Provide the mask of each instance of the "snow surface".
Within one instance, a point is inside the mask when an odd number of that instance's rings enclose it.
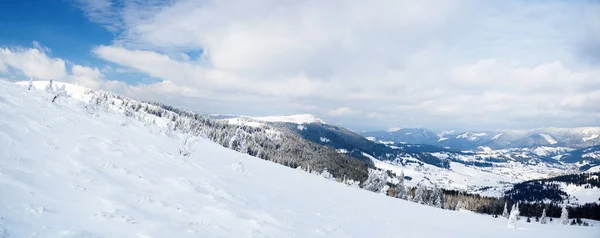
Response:
[[[364,237],[599,237],[600,227],[579,227],[525,223],[523,219],[517,223],[517,229],[507,228],[505,219],[472,213],[443,210],[397,199],[359,189],[233,151],[202,138],[196,138],[191,156],[183,157],[176,154],[182,135],[166,134],[161,126],[148,125],[120,115],[108,113],[86,114],[79,101],[69,99],[53,104],[48,100],[49,95],[40,91],[27,91],[25,88],[0,80],[0,234],[3,238],[40,237],[86,238],[93,237]]]
[[[462,134],[461,134],[456,137],[457,139],[464,138],[469,140],[472,141],[477,140],[479,136],[480,137],[487,135],[488,134],[484,132],[476,133],[470,132],[466,132]]]
[[[595,139],[599,137],[600,137],[600,135],[596,134],[592,134],[594,135],[591,135],[587,137],[583,137],[582,139],[584,142]]]
[[[500,138],[501,135],[502,137],[503,133],[498,133],[500,134],[496,134],[492,139],[492,140],[496,140]]]
[[[555,139],[550,136],[551,135],[541,133],[541,134],[538,135],[542,136],[548,143],[552,144],[556,144],[558,142]]]
[[[590,188],[585,188],[584,186],[580,186],[573,184],[560,183],[561,187],[561,189],[567,193],[568,194],[576,198],[578,203],[580,204],[589,203],[599,203],[600,205],[600,188],[596,187]]]

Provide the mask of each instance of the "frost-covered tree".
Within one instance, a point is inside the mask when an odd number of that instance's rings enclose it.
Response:
[[[443,193],[441,189],[439,187],[435,186],[432,192],[431,197],[431,201],[430,205],[438,208],[442,208],[443,206]]]
[[[425,190],[423,186],[424,185],[418,184],[416,190],[415,189],[415,194],[412,200],[412,201],[417,203],[426,204],[426,202],[424,198],[425,194]]]
[[[387,179],[384,172],[378,170],[370,169],[369,170],[369,175],[367,179],[364,183],[363,188],[367,190],[380,193],[385,192],[385,187],[387,187]]]
[[[328,171],[326,167],[321,173],[320,175],[324,178],[331,180],[335,180],[334,176],[330,173]]]
[[[541,218],[540,219],[540,223],[543,224],[547,224],[547,220],[546,211],[547,210],[543,209]]]
[[[518,220],[516,221],[521,220],[521,217],[518,215],[521,215],[521,211],[519,211],[519,203],[515,204],[513,204],[513,208],[510,211],[511,216],[513,213],[513,211],[516,215],[515,219]],[[509,217],[510,219],[510,214]]]
[[[406,200],[408,199],[408,191],[404,184],[404,172],[402,171],[401,171],[399,176],[398,174],[398,183],[395,188],[396,193],[395,197],[398,198]]]
[[[512,228],[515,228],[516,226],[516,221],[518,220],[519,214],[518,206],[515,204],[509,215],[508,222],[508,226]]]
[[[65,87],[64,83],[60,88],[54,89],[50,92],[53,94],[52,100],[50,101],[54,102],[60,98],[63,97],[67,97],[67,92],[65,88]]]
[[[44,90],[49,93],[53,93],[54,90],[53,81],[51,78],[49,81],[49,84],[47,84]]]
[[[509,213],[507,207],[507,202],[505,202],[503,211],[502,216],[503,217],[508,219],[509,217]]]
[[[567,208],[566,203],[562,205],[561,215],[560,220],[560,224],[566,225],[569,224],[569,216]]]

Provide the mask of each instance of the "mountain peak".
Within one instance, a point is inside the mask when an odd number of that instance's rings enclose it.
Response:
[[[397,127],[394,127],[390,128],[386,131],[389,132],[396,132],[402,129],[403,128]]]

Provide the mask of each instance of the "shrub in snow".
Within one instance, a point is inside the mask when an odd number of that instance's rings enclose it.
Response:
[[[192,151],[192,144],[193,142],[191,137],[187,134],[185,134],[180,143],[178,150],[178,154],[184,157],[190,156]]]
[[[68,96],[64,83],[61,87],[57,88],[55,88],[51,85],[53,85],[52,80],[48,85],[46,89],[46,91],[52,94],[52,97],[51,102],[56,102],[61,98],[67,97]]]

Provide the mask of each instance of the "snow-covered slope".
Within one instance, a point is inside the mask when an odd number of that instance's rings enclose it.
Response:
[[[299,127],[303,124],[316,123],[325,123],[324,121],[311,114],[296,114],[298,115],[274,116],[259,117],[239,116],[234,116],[225,118],[223,119],[227,121],[232,124],[241,125],[245,125],[257,127],[261,125],[262,122],[273,123],[289,123],[298,124]]]
[[[196,138],[190,157],[183,157],[177,154],[181,136],[176,133],[166,135],[160,127],[141,123],[112,113],[86,114],[79,101],[68,99],[53,104],[48,99],[50,95],[39,91],[27,91],[25,88],[0,80],[0,237],[69,237],[74,238],[97,237],[508,237],[598,237],[598,227],[579,227],[537,224],[520,222],[517,229],[507,228],[505,220],[471,213],[443,210],[391,198],[351,187],[230,150],[201,138]]]

